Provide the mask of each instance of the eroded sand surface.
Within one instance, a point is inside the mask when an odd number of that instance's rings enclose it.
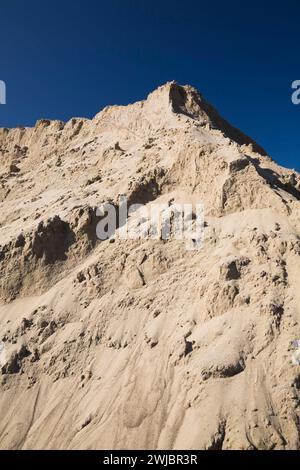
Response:
[[[300,227],[299,216],[300,174],[277,166],[257,144],[224,121],[191,86],[182,87],[172,82],[154,91],[145,101],[124,107],[107,107],[92,120],[73,119],[67,123],[42,120],[34,128],[0,129],[0,298],[1,381],[0,390],[0,448],[7,449],[300,449],[300,367],[292,363],[292,342],[300,339],[299,282]],[[205,206],[205,241],[201,250],[187,251],[185,241],[123,240],[96,242],[96,207],[109,199],[117,205],[119,194],[126,194],[131,203],[151,204],[173,200],[202,201]]]

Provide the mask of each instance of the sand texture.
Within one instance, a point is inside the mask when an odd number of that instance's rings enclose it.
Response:
[[[194,88],[171,82],[157,89],[144,101],[126,106],[107,107],[91,120],[75,118],[67,122],[41,120],[32,128],[0,129],[0,449],[300,449],[300,367],[294,357],[293,342],[300,340],[300,264],[300,174],[277,165],[258,144],[222,119]],[[111,201],[117,206],[120,194],[125,194],[131,203],[153,204],[174,201],[203,202],[205,209],[205,239],[201,250],[188,251],[183,240],[120,240],[114,233],[115,241],[98,241],[96,236],[97,208],[101,202]]]

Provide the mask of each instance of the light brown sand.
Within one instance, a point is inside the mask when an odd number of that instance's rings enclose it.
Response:
[[[5,349],[0,355],[2,369],[0,392],[0,448],[5,449],[254,449],[300,449],[300,366],[292,364],[292,341],[300,339],[299,282],[300,227],[299,214],[300,175],[277,165],[250,139],[221,119],[193,88],[179,86],[172,82],[153,92],[146,101],[123,107],[107,107],[92,120],[73,119],[67,123],[40,121],[34,128],[0,129],[1,164],[0,169],[0,338]],[[109,199],[117,203],[119,194],[126,194],[132,202],[151,204],[173,200],[205,202],[205,243],[199,251],[187,251],[183,241],[127,240],[97,242],[95,207]]]

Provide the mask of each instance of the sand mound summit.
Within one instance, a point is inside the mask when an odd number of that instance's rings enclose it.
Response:
[[[41,120],[32,128],[0,129],[0,362],[0,448],[8,449],[300,449],[300,370],[294,350],[300,339],[299,282],[300,226],[299,217],[300,175],[277,165],[258,144],[225,121],[194,88],[170,82],[151,93],[146,100],[131,105],[107,107],[91,120],[75,118],[67,122]],[[205,242],[200,250],[188,251],[181,240],[120,240],[99,242],[96,237],[97,207],[108,200],[117,206],[122,193],[132,203],[150,204],[175,200],[203,202],[205,207]]]

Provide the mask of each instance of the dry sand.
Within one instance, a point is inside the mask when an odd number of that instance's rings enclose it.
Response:
[[[293,341],[300,339],[300,302],[299,281],[300,227],[299,216],[300,174],[277,165],[255,142],[231,126],[190,86],[183,87],[171,82],[154,91],[145,101],[126,106],[107,107],[93,119],[73,119],[66,123],[42,120],[33,128],[0,129],[1,164],[0,169],[0,341],[1,380],[0,391],[0,449],[300,449],[300,366],[293,362]],[[151,204],[173,200],[203,201],[205,208],[205,241],[201,250],[187,251],[184,241],[124,240],[97,242],[95,207],[108,200],[118,203],[119,194],[126,194],[132,203]]]

